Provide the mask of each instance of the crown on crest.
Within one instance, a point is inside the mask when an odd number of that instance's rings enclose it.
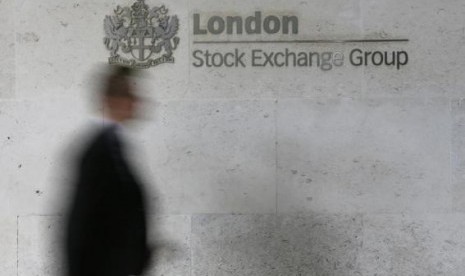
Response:
[[[136,0],[138,1],[134,3],[131,8],[133,8],[132,9],[136,15],[142,15],[147,13],[149,8],[148,5],[145,4],[145,0]]]

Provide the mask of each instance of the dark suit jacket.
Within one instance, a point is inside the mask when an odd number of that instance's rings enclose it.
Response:
[[[146,238],[146,219],[142,188],[129,166],[123,154],[123,146],[115,125],[105,127],[98,133],[85,150],[78,163],[78,174],[75,193],[68,218],[66,241],[66,250],[69,276],[116,276],[139,275],[147,264],[149,253]]]

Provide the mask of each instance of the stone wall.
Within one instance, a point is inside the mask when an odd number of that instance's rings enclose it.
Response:
[[[324,0],[258,1],[177,0],[164,2],[170,13],[178,15],[180,44],[174,55],[177,61],[145,70],[141,81],[143,94],[147,100],[145,120],[133,126],[136,163],[149,184],[152,223],[157,230],[150,238],[164,245],[149,275],[342,275],[462,275],[465,270],[465,78],[465,31],[464,24],[465,2],[458,0]],[[0,59],[0,184],[2,188],[0,195],[0,267],[3,275],[55,275],[61,271],[59,230],[62,221],[63,207],[69,196],[69,153],[94,112],[88,102],[95,87],[95,73],[110,56],[103,44],[103,19],[118,6],[132,5],[130,0],[81,1],[37,0],[0,0]],[[269,51],[336,51],[346,53],[355,47],[370,51],[407,51],[410,63],[399,70],[392,66],[352,66],[348,63],[328,71],[313,68],[283,68],[269,67],[225,68],[194,67],[192,53],[197,49],[223,52],[236,50],[250,51],[257,48]],[[293,14],[299,17],[299,36],[280,34],[275,35],[199,37],[193,35],[192,14],[252,16],[255,11],[271,14]],[[375,39],[408,38],[409,42],[396,43],[244,44],[211,45],[193,44],[196,39]],[[151,6],[162,4],[153,0],[145,0]]]

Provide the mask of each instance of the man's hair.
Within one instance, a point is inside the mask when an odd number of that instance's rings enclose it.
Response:
[[[102,94],[103,98],[116,97],[122,97],[135,98],[136,96],[134,93],[133,89],[130,84],[130,77],[135,74],[134,70],[128,67],[118,66],[112,66],[112,71],[108,76],[104,84]]]

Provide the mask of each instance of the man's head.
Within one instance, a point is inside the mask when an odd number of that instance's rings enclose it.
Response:
[[[102,92],[102,99],[105,114],[108,118],[117,122],[123,122],[135,117],[137,110],[137,105],[139,100],[135,92],[136,87],[130,78],[133,72],[130,68],[124,67],[116,67],[107,79]]]

